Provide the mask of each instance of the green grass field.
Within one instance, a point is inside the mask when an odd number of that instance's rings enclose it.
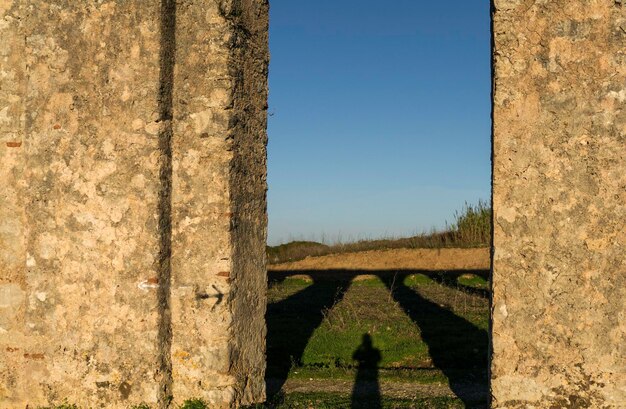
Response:
[[[438,407],[482,407],[486,404],[487,386],[486,378],[489,316],[486,271],[469,274],[462,272],[398,272],[390,271],[368,272],[364,280],[352,280],[361,272],[307,272],[313,279],[302,279],[302,271],[297,271],[293,279],[287,274],[273,273],[269,289],[267,354],[268,358],[267,378],[270,401],[265,407],[370,407],[373,398],[354,399],[354,390],[358,385],[363,363],[354,359],[357,351],[367,337],[376,364],[368,367],[364,384],[404,386],[408,396],[400,398],[380,392],[371,407]],[[411,390],[424,385],[447,385],[458,397],[411,395]],[[325,394],[322,386],[329,381],[349,381],[347,390]],[[289,383],[316,385],[309,393],[289,394]],[[284,385],[287,393],[280,391]]]
[[[433,409],[456,409],[465,408],[465,405],[457,399],[446,397],[418,398],[406,399],[408,398],[392,398],[384,397],[378,402],[373,402],[365,400],[359,403],[355,403],[350,396],[346,396],[341,394],[325,393],[295,393],[287,396],[282,396],[271,403],[267,405],[259,405],[248,407],[251,409],[263,408],[292,409],[371,409],[377,408],[394,409],[412,408]]]

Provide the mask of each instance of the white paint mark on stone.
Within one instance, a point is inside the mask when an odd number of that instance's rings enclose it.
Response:
[[[195,295],[194,286],[184,285],[173,289],[172,296],[175,297],[184,298]]]
[[[46,292],[35,292],[35,295],[38,300],[42,302],[46,302],[45,301],[47,297],[47,296]]]
[[[152,283],[148,281],[150,280],[144,280],[138,284],[138,288],[146,292],[152,289],[158,288],[160,286],[156,283]]]

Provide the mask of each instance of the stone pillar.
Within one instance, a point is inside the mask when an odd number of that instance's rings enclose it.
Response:
[[[160,408],[198,397],[218,408],[264,400],[265,272],[265,174],[268,4],[266,0],[56,1],[0,0],[0,265],[0,408],[17,408],[53,405],[66,401],[84,407],[128,408],[143,403]]]
[[[491,387],[494,408],[626,408],[626,52],[626,5],[614,0],[554,1],[494,0],[494,102],[493,181],[494,235]]]

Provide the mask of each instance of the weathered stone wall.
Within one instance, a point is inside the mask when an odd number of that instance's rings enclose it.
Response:
[[[494,408],[626,408],[626,256],[626,7],[613,0],[548,1],[494,0],[494,100],[493,193],[494,215],[492,396]]]
[[[163,406],[173,397],[174,404],[191,397],[204,398],[216,407],[263,400],[265,280],[265,116],[267,89],[267,4],[265,0],[217,1],[184,0],[79,2],[0,0],[0,275],[0,408],[57,404],[66,400],[84,407],[129,407],[141,403]]]
[[[173,225],[172,272],[172,355],[174,396],[200,396],[210,402],[231,401],[250,403],[264,399],[266,276],[265,272],[266,212],[266,121],[268,54],[268,3],[264,0],[208,2],[197,0],[181,2],[177,8],[177,53],[174,100],[174,145],[173,215],[179,226]]]

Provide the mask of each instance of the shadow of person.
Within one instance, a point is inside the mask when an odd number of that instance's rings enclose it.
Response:
[[[367,333],[363,335],[361,344],[354,353],[352,358],[358,362],[358,366],[357,373],[351,397],[351,409],[360,408],[377,409],[381,408],[381,397],[378,379],[378,365],[381,360],[381,353],[379,349],[373,347],[371,336]]]

